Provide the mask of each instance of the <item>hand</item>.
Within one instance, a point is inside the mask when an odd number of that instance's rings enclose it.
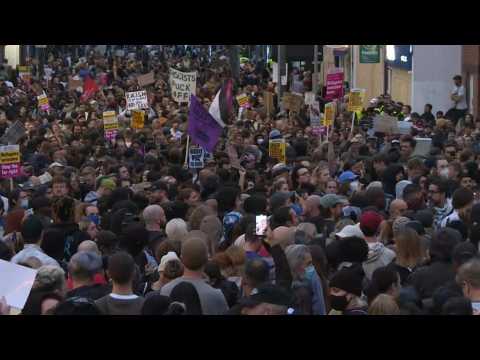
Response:
[[[145,275],[149,276],[154,273],[157,269],[157,267],[152,264],[149,263],[145,265]]]
[[[7,304],[6,299],[3,295],[0,299],[0,315],[9,315],[10,313],[11,307]]]

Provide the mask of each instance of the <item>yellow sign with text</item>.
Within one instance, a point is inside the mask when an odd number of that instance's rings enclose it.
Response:
[[[363,111],[363,103],[365,95],[365,89],[352,89],[349,94],[348,111],[353,112]]]
[[[132,128],[135,129],[144,129],[145,113],[143,110],[137,111],[132,111]]]

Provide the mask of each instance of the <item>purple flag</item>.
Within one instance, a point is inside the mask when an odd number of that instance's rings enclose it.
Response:
[[[215,147],[222,132],[222,128],[215,119],[204,107],[198,100],[196,96],[191,95],[189,115],[189,120],[187,132],[190,135],[193,142],[199,145],[209,152],[213,152]]]

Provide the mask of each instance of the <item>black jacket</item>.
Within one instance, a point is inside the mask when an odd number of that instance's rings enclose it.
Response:
[[[111,285],[94,284],[80,287],[72,290],[67,293],[67,298],[76,297],[83,297],[88,299],[95,300],[99,299],[111,293]]]
[[[452,264],[444,262],[434,262],[429,265],[421,267],[414,271],[407,280],[407,284],[413,285],[421,298],[421,299],[431,298],[435,290],[451,281],[455,279],[455,272]]]

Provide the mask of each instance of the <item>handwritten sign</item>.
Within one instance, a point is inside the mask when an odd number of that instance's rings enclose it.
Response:
[[[83,88],[83,82],[81,79],[77,79],[69,78],[68,83],[68,88],[70,91],[74,91],[78,88]]]
[[[145,111],[141,110],[135,110],[133,111],[132,112],[132,128],[135,129],[143,129],[144,127],[145,115]]]
[[[315,100],[315,94],[312,92],[306,92],[304,96],[305,98],[304,102],[306,106],[307,105],[313,105],[313,104]]]
[[[280,162],[285,163],[286,163],[286,146],[285,139],[273,139],[269,141],[269,155],[270,157],[275,159]]]
[[[103,112],[103,119],[105,138],[111,142],[114,138],[115,139],[118,129],[118,122],[115,111],[105,111],[107,112]]]
[[[172,93],[172,97],[176,102],[181,103],[190,103],[190,96],[196,94],[196,90],[197,72],[182,72],[172,68],[170,68],[170,77],[169,79]]]
[[[148,102],[147,93],[144,89],[143,91],[127,92],[126,94],[127,110],[131,110],[146,109],[149,107]]]
[[[7,145],[3,146],[0,146],[0,162],[1,174],[2,178],[13,178],[18,176],[20,171],[20,150],[19,145]]]
[[[365,89],[352,89],[349,94],[348,111],[354,112],[361,111],[362,111],[363,107],[363,102],[365,94]]]
[[[152,70],[151,72],[144,75],[141,75],[137,77],[137,80],[140,87],[144,87],[149,85],[155,83],[154,73]]]
[[[289,110],[294,111],[298,113],[300,112],[302,107],[304,103],[304,101],[303,97],[295,94],[290,93],[286,93],[283,97],[283,106],[285,110]]]
[[[194,169],[199,169],[204,168],[205,158],[205,152],[203,148],[199,147],[191,146],[189,149],[189,168]]]

